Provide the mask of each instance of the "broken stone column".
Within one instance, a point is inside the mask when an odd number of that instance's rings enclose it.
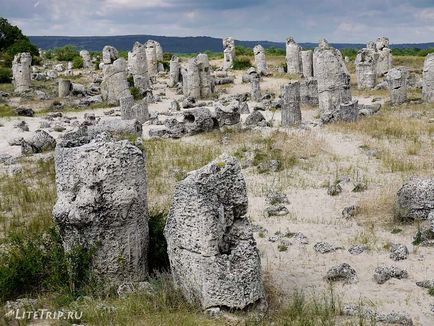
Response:
[[[377,76],[382,76],[386,73],[391,69],[392,69],[392,57],[391,50],[389,47],[389,39],[386,37],[380,37],[375,41],[376,49],[379,55],[377,62]]]
[[[119,101],[120,108],[121,114],[121,119],[124,120],[129,120],[133,118],[130,118],[131,114],[131,108],[133,107],[134,103],[134,97],[130,94],[128,95],[120,98]]]
[[[301,51],[302,70],[304,79],[305,78],[308,78],[313,77],[313,51],[311,50],[310,50]]]
[[[282,116],[282,127],[288,127],[301,124],[300,96],[300,82],[296,80],[295,81],[291,81],[287,84],[282,86],[282,91],[283,103],[281,112]]]
[[[103,100],[111,104],[118,104],[120,98],[125,97],[131,95],[129,89],[126,70],[127,66],[124,58],[119,58],[112,64],[108,64],[103,66],[103,79],[101,83],[101,93]]]
[[[24,53],[19,53],[15,55],[12,63],[13,83],[15,88],[15,92],[18,93],[24,92],[29,90],[31,86],[31,72],[32,74],[31,66],[32,58],[31,54],[27,52],[22,52]]]
[[[59,144],[55,151],[55,157],[57,200],[53,210],[54,220],[59,229],[65,251],[70,252],[79,246],[89,250],[94,250],[91,263],[92,273],[97,277],[112,284],[127,282],[143,281],[147,275],[148,221],[146,167],[145,157],[141,150],[127,141],[113,141],[97,137],[98,138],[81,146],[74,147],[74,143],[69,142],[66,148]]]
[[[264,48],[260,45],[256,45],[253,49],[255,61],[256,70],[259,74],[264,76],[267,75],[267,66],[266,61],[265,52]]]
[[[317,106],[319,102],[318,99],[318,83],[316,79],[314,78],[306,78],[301,80],[300,81],[300,98],[301,104],[312,106]]]
[[[83,61],[83,68],[90,68],[92,67],[92,63],[91,58],[89,51],[85,50],[81,50],[79,54]]]
[[[252,305],[265,302],[265,295],[261,277],[261,268],[260,257],[247,216],[248,201],[246,186],[239,162],[231,157],[223,156],[201,168],[188,174],[186,178],[177,184],[172,205],[167,220],[164,232],[166,240],[171,270],[176,286],[180,288],[188,302],[199,302],[203,309],[217,308],[242,309]]]
[[[180,80],[180,71],[181,67],[180,65],[179,58],[173,55],[170,61],[169,81],[168,86],[170,87],[174,87],[177,85]]]
[[[128,53],[128,62],[129,70],[133,77],[134,85],[136,87],[143,93],[148,90],[150,82],[149,81],[148,70],[147,65],[146,46],[138,42],[135,42],[132,51]]]
[[[149,40],[145,43],[146,49],[147,65],[149,77],[154,79],[156,76],[158,72],[158,64],[156,48],[156,42],[152,40]]]
[[[163,49],[160,43],[156,41],[154,41],[156,50],[156,55],[157,61],[163,61]]]
[[[188,86],[188,82],[187,69],[182,67],[181,66],[181,70],[180,70],[182,78],[182,93],[186,96],[188,96],[189,91]]]
[[[434,101],[434,54],[431,53],[426,56],[424,63],[423,71],[422,90],[422,98],[425,102],[429,103],[433,103]]]
[[[187,94],[183,95],[194,97],[192,98],[199,99],[201,95],[200,79],[198,62],[196,58],[192,58],[188,60],[186,78],[187,76]]]
[[[390,101],[392,105],[399,105],[407,101],[407,81],[409,72],[407,67],[402,67],[397,67],[390,70],[387,74],[386,79],[388,86],[390,94]]]
[[[119,56],[117,49],[111,46],[107,45],[103,47],[102,54],[102,61],[105,65],[107,64],[111,64],[120,57]]]
[[[286,41],[286,53],[287,73],[289,74],[293,74],[297,75],[302,73],[301,52],[301,47],[296,43],[292,37],[288,37]]]
[[[299,81],[291,81],[282,87],[282,91],[283,103],[281,110],[281,123],[283,127],[295,126],[300,124],[302,118],[300,106],[300,85]]]
[[[72,84],[70,80],[63,79],[59,79],[58,82],[58,94],[59,98],[63,98],[69,95],[72,88]]]
[[[359,89],[371,89],[375,88],[376,84],[377,74],[377,61],[379,56],[378,52],[374,49],[364,48],[359,51],[357,55],[355,60],[356,72],[356,76]]]
[[[223,39],[224,55],[223,70],[231,69],[233,67],[233,63],[235,59],[235,42],[232,37],[227,37]]]
[[[350,77],[340,51],[330,46],[327,41],[323,39],[314,51],[314,56],[313,60],[314,64],[314,74],[318,84],[318,95],[320,114],[323,122],[328,122],[334,120],[334,117],[340,116],[337,112],[341,107],[341,103],[348,103],[352,102],[350,83]]]
[[[251,99],[258,102],[261,101],[260,79],[260,76],[256,71],[250,74],[251,92]]]
[[[203,98],[208,98],[213,92],[213,83],[211,77],[210,67],[209,62],[208,56],[209,55],[200,53],[197,57],[196,61],[198,65],[199,72],[200,88],[200,97]]]

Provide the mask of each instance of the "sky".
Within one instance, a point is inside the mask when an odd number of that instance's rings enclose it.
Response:
[[[315,42],[324,37],[331,42],[348,43],[365,43],[380,36],[389,36],[391,43],[418,43],[434,41],[434,0],[417,0],[413,1],[397,0],[300,0],[169,0],[0,0],[0,15],[21,28],[26,35],[51,35],[76,36],[148,34],[170,36],[204,36],[223,37],[230,36],[240,40],[265,40],[282,42],[289,36],[293,36],[297,42]]]

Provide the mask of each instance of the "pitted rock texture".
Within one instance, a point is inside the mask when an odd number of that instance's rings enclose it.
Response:
[[[53,210],[54,220],[59,228],[65,250],[68,252],[78,245],[95,250],[92,259],[92,269],[96,276],[113,283],[128,281],[143,281],[147,274],[148,221],[147,204],[147,188],[145,158],[143,152],[127,141],[115,142],[98,137],[88,143],[74,148],[72,143],[67,147],[57,146],[55,152],[56,181],[57,193],[58,198]]]
[[[165,231],[172,274],[176,285],[181,289],[184,295],[190,302],[199,301],[203,308],[221,307],[242,309],[248,306],[264,300],[264,290],[261,278],[261,269],[260,258],[252,232],[250,224],[246,217],[248,204],[246,186],[238,161],[231,157],[223,156],[198,170],[190,172],[186,178],[178,183],[167,221]]]
[[[397,195],[397,207],[400,218],[405,219],[427,219],[431,211],[434,211],[434,178],[413,178],[402,186]]]

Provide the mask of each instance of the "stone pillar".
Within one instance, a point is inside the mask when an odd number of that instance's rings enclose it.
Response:
[[[58,96],[59,98],[63,98],[69,95],[72,88],[72,84],[70,80],[63,79],[59,79],[58,82]]]
[[[377,61],[379,56],[378,52],[373,49],[364,48],[359,51],[357,55],[355,60],[356,72],[356,76],[358,85],[358,89],[372,89],[376,86],[377,72]]]
[[[308,78],[313,77],[313,51],[311,50],[310,50],[301,51],[302,70],[304,79],[305,78]]]
[[[431,53],[426,56],[424,63],[423,71],[422,92],[422,97],[425,102],[429,103],[433,103],[434,101],[434,54]]]
[[[392,105],[399,105],[407,101],[407,81],[409,72],[407,67],[397,67],[390,70],[389,71],[386,78],[390,94],[390,101]]]
[[[70,143],[66,148],[59,144],[55,151],[55,157],[57,200],[53,210],[54,220],[59,229],[65,251],[69,252],[78,246],[95,251],[92,257],[92,272],[99,278],[111,284],[118,284],[124,282],[144,281],[147,275],[148,220],[146,167],[145,157],[141,150],[127,141],[109,141],[97,138],[93,142],[79,146]]]
[[[197,62],[199,71],[200,85],[200,97],[203,98],[208,98],[211,94],[213,91],[213,87],[211,77],[209,61],[207,54],[204,54],[200,53],[197,57]]]
[[[251,99],[258,102],[261,101],[262,96],[261,98],[260,81],[260,76],[259,74],[255,72],[250,74],[251,92]]]
[[[102,54],[102,61],[105,65],[107,64],[111,64],[120,57],[119,56],[117,49],[111,46],[107,45],[103,47]]]
[[[158,70],[158,64],[156,48],[156,42],[152,40],[148,40],[145,45],[146,47],[146,51],[147,63],[148,73],[149,77],[153,79],[156,77]]]
[[[318,96],[321,119],[326,123],[331,117],[340,116],[334,112],[339,111],[341,103],[347,103],[352,101],[350,82],[350,77],[340,51],[337,50],[331,47],[326,40],[321,40],[319,45],[314,51],[314,55],[313,59],[314,65],[314,74],[318,84]]]
[[[128,64],[130,72],[133,76],[134,86],[136,87],[143,93],[148,90],[150,82],[149,81],[148,71],[147,64],[146,47],[142,44],[138,42],[135,42],[132,51],[128,53]]]
[[[108,64],[103,66],[103,79],[101,85],[101,93],[103,100],[104,100],[111,104],[118,104],[120,98],[129,96],[130,94],[126,70],[127,66],[124,58],[119,58],[112,64]]]
[[[283,103],[281,111],[281,123],[283,127],[298,126],[301,122],[302,116],[300,106],[300,81],[291,81],[282,87]]]
[[[182,93],[186,96],[188,96],[189,91],[188,84],[188,80],[187,69],[183,68],[181,68],[180,73],[181,71],[182,81]]]
[[[260,45],[256,45],[253,49],[255,60],[256,71],[261,75],[267,75],[267,67],[265,53],[264,48]]]
[[[223,71],[224,70],[230,69],[233,67],[233,63],[235,59],[235,42],[232,37],[228,37],[223,39],[224,55]]]
[[[175,87],[178,83],[180,79],[180,65],[179,58],[173,55],[170,61],[169,81],[168,86],[171,87]]]
[[[196,58],[192,58],[188,60],[187,71],[187,76],[188,92],[185,96],[190,96],[196,99],[199,99],[201,95],[200,80],[199,69],[198,65],[197,60]]]
[[[32,72],[31,67],[32,57],[30,53],[26,52],[22,53],[15,54],[12,64],[13,82],[15,88],[15,92],[19,93],[24,92],[30,89],[31,85],[31,74]]]
[[[163,61],[163,51],[162,47],[160,43],[156,41],[153,42],[155,42],[156,54],[157,61]]]
[[[90,53],[86,50],[81,50],[80,53],[79,53],[83,61],[83,68],[85,68],[87,69],[92,67],[92,63]]]
[[[312,78],[305,78],[300,81],[300,98],[301,104],[312,106],[317,106],[318,104],[318,83],[316,79]]]
[[[260,257],[247,215],[248,205],[247,190],[239,162],[235,158],[223,156],[205,166],[189,173],[187,177],[177,184],[174,195],[173,204],[169,212],[164,232],[167,243],[167,249],[174,283],[180,288],[188,302],[198,302],[203,309],[225,307],[231,309],[240,309],[265,304],[265,294],[262,282]]]
[[[286,41],[286,53],[287,73],[289,74],[293,74],[298,75],[302,73],[302,69],[301,56],[300,51],[301,53],[301,47],[296,43],[292,37],[288,37]]]
[[[379,55],[377,62],[377,74],[378,76],[382,76],[391,69],[392,69],[392,56],[391,51],[389,47],[389,39],[386,37],[380,37],[376,40],[375,45]]]
[[[131,109],[134,104],[134,99],[132,95],[131,94],[120,98],[119,100],[121,113],[121,119],[124,120],[130,120],[134,118],[132,118]]]

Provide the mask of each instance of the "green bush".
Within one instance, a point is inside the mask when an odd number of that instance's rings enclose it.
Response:
[[[241,70],[249,68],[252,66],[251,62],[249,57],[243,56],[239,56],[241,57],[236,57],[233,63],[233,69],[236,70]]]
[[[139,88],[135,87],[130,87],[129,89],[132,96],[133,96],[135,100],[139,100],[143,98],[143,94],[141,92]]]
[[[57,59],[59,61],[73,61],[75,57],[79,57],[79,53],[74,45],[66,45],[64,46],[59,48],[55,48],[47,51],[46,55],[48,59],[49,58]]]
[[[253,56],[253,49],[242,46],[235,46],[235,55],[238,56]]]
[[[282,48],[270,47],[271,48],[266,48],[265,51],[266,55],[277,56],[285,56],[286,54],[286,49]]]
[[[9,68],[1,68],[0,66],[0,83],[10,83],[12,80],[12,70]]]
[[[78,69],[83,68],[83,58],[82,60],[81,56],[77,56],[75,57],[74,57],[72,61],[73,65],[74,70],[75,69]]]

